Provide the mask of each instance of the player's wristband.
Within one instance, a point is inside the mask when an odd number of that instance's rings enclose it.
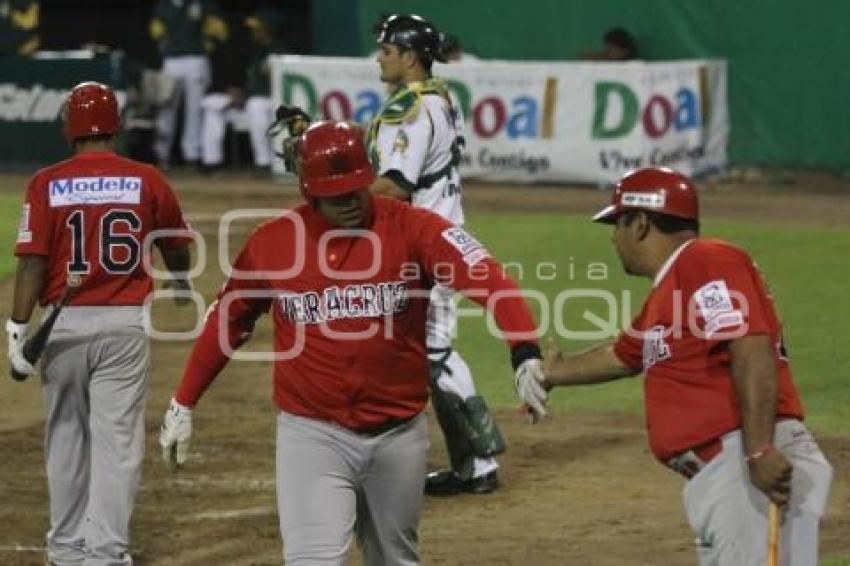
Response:
[[[759,459],[768,454],[776,450],[773,444],[768,443],[760,446],[746,456],[746,461],[749,463]]]
[[[536,344],[528,342],[522,342],[515,345],[511,350],[511,362],[514,372],[524,362],[529,359],[542,359],[542,355],[539,346]]]

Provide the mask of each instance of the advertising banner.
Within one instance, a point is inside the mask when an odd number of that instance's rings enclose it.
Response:
[[[93,80],[115,85],[118,79],[118,72],[114,60],[107,56],[84,58],[65,58],[41,59],[10,56],[0,58],[0,162],[11,167],[29,167],[43,165],[70,156],[70,150],[61,132],[61,109],[65,98],[72,87],[85,80]],[[122,103],[125,96],[122,90],[117,95]]]
[[[444,78],[465,119],[465,145],[461,170],[466,177],[499,182],[543,182],[612,183],[628,170],[649,165],[666,165],[695,176],[725,167],[729,124],[726,97],[726,63],[720,60],[691,60],[670,62],[571,63],[469,62],[435,65],[434,74]],[[375,116],[385,98],[386,88],[378,79],[379,71],[375,59],[279,56],[272,59],[273,99],[300,106],[314,117],[351,120],[365,124]]]

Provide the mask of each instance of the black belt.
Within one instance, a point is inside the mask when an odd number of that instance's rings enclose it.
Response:
[[[391,418],[377,425],[355,430],[354,432],[360,435],[372,437],[378,436],[393,430],[410,422],[415,417],[409,417],[407,418]]]

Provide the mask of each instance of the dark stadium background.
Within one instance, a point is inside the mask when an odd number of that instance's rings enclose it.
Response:
[[[42,50],[64,50],[75,49],[92,42],[124,51],[128,57],[142,62],[151,67],[159,66],[159,57],[147,31],[154,0],[41,0],[41,28]],[[283,39],[290,53],[309,53],[311,48],[310,0],[289,0],[276,2],[259,0],[216,0],[231,28],[231,38],[225,46],[212,56],[214,88],[240,83],[250,51],[248,35],[242,23],[245,17],[261,6],[275,6],[283,12],[287,25]]]

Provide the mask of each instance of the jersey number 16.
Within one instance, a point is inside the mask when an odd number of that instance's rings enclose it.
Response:
[[[99,262],[108,273],[130,273],[138,266],[141,246],[136,236],[126,233],[115,233],[115,225],[125,225],[131,232],[140,232],[142,221],[134,211],[115,209],[108,212],[100,217],[99,246],[96,248]],[[72,213],[65,222],[71,233],[71,255],[68,265],[68,273],[88,273],[90,269],[90,263],[86,257],[86,218],[82,210],[77,210]],[[116,259],[116,252],[119,248],[125,250],[124,256]]]

